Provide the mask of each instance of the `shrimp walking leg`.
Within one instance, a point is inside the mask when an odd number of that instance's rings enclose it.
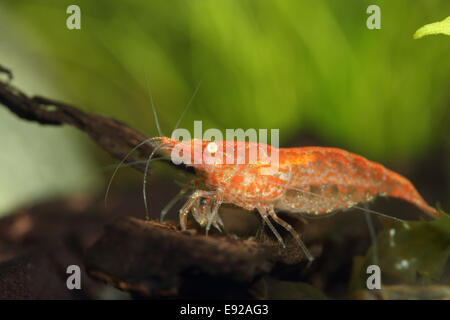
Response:
[[[225,227],[223,221],[218,213],[218,212],[213,216],[215,217],[211,217],[212,219],[212,224],[218,231],[223,232],[225,231]],[[212,214],[211,206],[209,206],[208,209],[208,221],[209,219],[209,218]]]
[[[280,218],[279,218],[272,207],[268,211],[269,214],[275,222],[276,222],[288,231],[295,238],[297,242],[304,252],[307,258],[311,263],[314,259],[313,257],[301,239],[300,235],[293,229],[291,225],[290,225]]]
[[[179,217],[181,230],[186,230],[187,220],[187,216],[190,211],[192,207],[195,203],[197,199],[195,198],[190,198],[179,211]]]
[[[214,198],[215,196],[215,192],[206,191],[200,190],[196,190],[191,196],[187,202],[182,207],[179,212],[180,226],[182,230],[186,230],[187,220],[187,216],[188,214],[196,203],[198,199],[202,198]]]
[[[268,217],[267,209],[262,207],[258,207],[257,209],[264,221],[269,227],[283,247],[285,247],[284,241],[283,240],[281,236],[275,228],[271,222]]]
[[[213,201],[212,199],[200,199],[200,197],[192,207],[191,212],[194,218],[200,226],[205,227],[211,215],[211,209]],[[212,220],[212,224],[218,231],[222,232],[221,225],[223,225],[223,223],[219,216],[217,214],[216,219]]]
[[[206,235],[208,235],[209,230],[211,226],[212,222],[218,220],[214,217],[218,216],[218,211],[223,201],[223,195],[221,192],[217,192],[216,194],[216,198],[213,206],[211,215],[209,216],[208,221],[206,228]]]
[[[188,186],[185,186],[185,187],[181,189],[179,193],[172,199],[169,202],[161,211],[160,217],[160,221],[163,222],[164,219],[168,212],[173,206],[177,202],[184,196],[188,189]]]
[[[379,265],[378,252],[376,238],[376,233],[371,216],[369,212],[364,212],[369,232],[371,240],[372,245],[373,259],[373,263],[377,265]],[[368,205],[364,203],[364,208],[368,209]]]
[[[205,208],[204,200],[198,198],[193,206],[192,205],[191,212],[193,217],[199,225],[203,227],[206,223],[207,219],[206,217],[208,214],[208,208]],[[204,201],[203,202],[203,203],[200,202]]]

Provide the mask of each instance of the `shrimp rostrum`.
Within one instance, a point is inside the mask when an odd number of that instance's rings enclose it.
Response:
[[[294,216],[321,216],[341,209],[350,208],[369,201],[379,195],[394,197],[408,201],[432,216],[438,216],[436,210],[427,204],[409,180],[377,163],[368,160],[358,155],[339,149],[322,147],[276,148],[259,143],[232,141],[210,141],[194,140],[183,142],[176,141],[166,137],[160,137],[149,140],[157,152],[194,168],[198,178],[192,184],[194,190],[179,212],[180,226],[185,230],[189,212],[199,224],[205,227],[207,233],[212,225],[220,230],[224,227],[218,211],[222,203],[229,203],[248,210],[257,210],[264,222],[272,231],[280,243],[285,246],[282,238],[272,223],[273,221],[288,231],[296,240],[309,260],[314,260],[298,233],[287,223],[277,215],[277,211],[282,211]],[[184,188],[181,193],[186,192],[188,188]],[[256,155],[250,151],[257,150]]]

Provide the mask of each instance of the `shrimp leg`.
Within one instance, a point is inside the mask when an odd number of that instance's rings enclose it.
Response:
[[[182,230],[186,230],[187,220],[187,216],[191,209],[196,203],[198,199],[203,197],[208,198],[212,198],[215,196],[215,192],[211,192],[200,190],[198,190],[193,193],[189,199],[183,206],[179,211],[180,226]]]
[[[196,202],[194,206],[192,207],[191,212],[194,218],[200,226],[205,227],[211,214],[211,209],[212,199],[206,199],[202,200],[199,198]],[[217,214],[217,219],[213,220],[212,224],[218,231],[222,232],[220,225],[224,226],[223,225],[223,223],[219,216]]]
[[[291,233],[291,234],[296,240],[299,245],[302,249],[310,263],[311,262],[315,259],[314,258],[309,251],[306,246],[301,239],[300,235],[293,229],[291,225],[285,222],[285,221],[278,217],[273,208],[269,208],[268,212],[272,219],[284,228]]]
[[[264,221],[269,227],[283,247],[286,247],[283,240],[281,236],[275,228],[271,222],[268,217],[267,209],[263,207],[257,207],[257,209]]]
[[[217,215],[218,217],[218,211],[223,201],[223,196],[222,192],[218,191],[216,194],[216,198],[213,206],[211,215],[209,216],[208,221],[206,228],[206,235],[208,235],[209,230],[213,221],[217,221],[216,216]],[[222,220],[219,217],[220,221]]]
[[[160,222],[163,222],[164,218],[168,212],[173,206],[177,202],[182,198],[187,191],[189,187],[187,184],[185,187],[183,187],[177,195],[169,201],[169,202],[161,211],[160,218]]]

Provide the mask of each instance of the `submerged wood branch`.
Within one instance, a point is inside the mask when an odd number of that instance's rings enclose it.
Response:
[[[5,73],[8,77],[8,81],[0,81],[0,103],[22,119],[39,123],[43,125],[61,125],[65,124],[73,126],[88,134],[90,138],[111,155],[116,158],[121,159],[134,147],[148,138],[144,134],[117,120],[100,115],[85,112],[69,104],[39,96],[29,97],[22,91],[11,84],[12,74],[8,69],[0,66],[0,73]],[[144,159],[150,155],[152,151],[150,144],[145,144],[138,148],[137,152],[140,156],[131,155],[126,162],[133,162]],[[132,166],[140,171],[144,171],[145,165],[139,164],[133,164]]]
[[[122,218],[107,227],[104,235],[87,253],[86,268],[91,275],[125,291],[141,296],[162,297],[211,297],[215,295],[222,298],[239,294],[243,297],[250,297],[249,290],[255,281],[263,276],[271,273],[275,265],[291,265],[301,263],[302,254],[293,242],[289,243],[289,250],[284,250],[276,243],[271,241],[263,243],[252,240],[245,240],[224,236],[205,236],[190,232],[182,232],[174,225],[130,218]]]

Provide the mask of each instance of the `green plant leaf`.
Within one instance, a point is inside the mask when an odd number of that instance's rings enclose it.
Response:
[[[450,252],[450,216],[438,209],[441,217],[432,221],[422,221],[400,222],[382,219],[385,229],[378,234],[376,242],[378,250],[378,258],[382,276],[382,288],[386,285],[416,285],[426,283],[430,283],[434,280],[438,280],[443,274]],[[357,292],[362,289],[366,289],[367,266],[373,264],[373,247],[371,247],[365,257],[355,257],[350,285],[350,294]]]
[[[428,24],[423,26],[416,31],[413,37],[415,39],[419,39],[427,35],[440,34],[450,35],[450,16],[445,19],[441,21]]]

